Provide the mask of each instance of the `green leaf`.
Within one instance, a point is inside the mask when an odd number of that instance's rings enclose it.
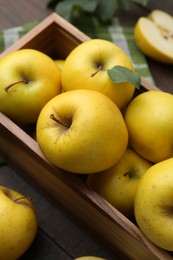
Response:
[[[53,8],[55,12],[56,12],[63,17],[69,21],[73,24],[73,21],[76,21],[76,18],[80,18],[81,21],[84,15],[88,15],[90,17],[96,18],[100,23],[104,24],[106,23],[110,23],[117,10],[120,9],[130,10],[131,4],[134,3],[144,6],[150,1],[148,0],[47,0],[47,6]]]
[[[119,8],[121,9],[128,10],[130,7],[131,2],[132,4],[132,0],[119,0]]]
[[[55,7],[58,2],[60,2],[60,0],[47,0],[47,6],[50,7]]]
[[[133,0],[133,2],[139,4],[143,6],[146,6],[148,4],[149,0]]]
[[[105,22],[110,20],[113,16],[115,13],[115,12],[118,8],[118,4],[117,0],[100,0],[98,4],[97,11],[97,13],[101,21]]]
[[[71,2],[70,5],[68,1],[64,1],[59,3],[58,3],[55,8],[55,10],[59,15],[63,17],[67,20],[70,21],[72,9],[73,8],[73,4]]]
[[[122,9],[126,10],[130,9],[132,3],[135,3],[142,6],[146,6],[149,0],[118,0],[119,4],[119,8]]]
[[[81,0],[77,2],[80,2],[80,4],[83,10],[89,12],[94,12],[97,6],[98,1],[96,0]]]
[[[111,69],[110,69],[107,71],[108,75],[113,82],[118,83],[126,83],[128,82],[135,86],[135,87],[139,89],[140,87],[141,81],[141,77],[137,72],[133,72],[129,69],[125,67],[121,66],[115,66]]]
[[[84,12],[88,12],[93,13],[95,10],[97,6],[97,0],[64,0],[56,5],[55,11],[66,19],[68,20],[72,20],[70,19],[77,14],[78,15],[84,11]]]

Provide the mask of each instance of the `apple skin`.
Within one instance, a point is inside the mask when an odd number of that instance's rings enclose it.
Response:
[[[59,70],[61,71],[63,67],[65,60],[63,59],[58,59],[54,60],[54,61]]]
[[[81,257],[73,259],[76,260],[107,260],[104,258],[102,258],[94,256],[83,256]]]
[[[9,259],[14,260],[19,258],[29,247],[33,241],[37,232],[38,225],[37,220],[37,215],[33,204],[30,199],[24,196],[18,192],[9,188],[0,185],[0,242],[1,240],[0,247],[0,259]]]
[[[147,16],[149,17],[140,17],[137,22],[134,28],[134,35],[136,43],[140,50],[148,56],[160,62],[171,64],[173,64],[173,37],[172,33],[173,23],[173,17],[167,13],[161,10],[154,10]]]
[[[61,78],[61,73],[65,60],[63,59],[58,59],[54,60],[54,61],[57,67],[60,72],[60,76]],[[62,85],[61,83],[61,92],[63,92]]]
[[[126,106],[132,98],[136,88],[129,83],[114,83],[109,77],[107,73],[107,69],[111,69],[115,66],[118,65],[126,67],[132,71],[134,71],[133,65],[129,57],[125,53],[125,52],[113,43],[109,41],[100,39],[93,39],[79,45],[69,54],[64,63],[62,71],[62,88],[66,91],[83,88],[88,89],[99,91],[107,96],[115,102],[120,109]],[[97,73],[100,65],[102,67]]]
[[[92,173],[100,171],[110,167],[118,161],[124,153],[126,149],[128,141],[128,132],[122,115],[118,107],[106,96],[96,91],[83,89],[79,89],[62,93],[55,97],[46,104],[39,115],[36,128],[36,138],[41,150],[47,159],[56,166],[68,171],[78,173]],[[52,113],[60,122],[59,124],[49,117]]]
[[[115,207],[122,213],[128,217],[134,217],[134,200],[137,187],[140,179],[146,171],[146,170],[153,165],[148,161],[143,158],[130,148],[127,149],[122,158],[112,167],[102,172],[96,173],[97,174],[88,175],[87,181],[87,185],[91,188],[97,192],[111,204]]]
[[[173,158],[170,158],[154,165],[146,171],[145,175],[141,179],[137,189],[134,206],[135,212],[135,217],[138,225],[145,235],[154,243],[160,247],[167,250],[173,251],[173,220],[172,216],[173,208]]]
[[[42,108],[49,100],[55,96],[60,93],[61,89],[60,78],[60,73],[57,67],[54,62],[50,57],[43,53],[39,51],[32,49],[24,49],[15,51],[7,55],[0,60],[0,111],[7,115],[9,117],[16,122],[20,124],[26,124],[35,123]],[[8,89],[8,92],[6,89],[10,84],[14,84],[13,86]],[[21,81],[25,81],[17,84],[13,83]]]
[[[173,123],[173,95],[162,91],[148,91],[141,94],[134,98],[128,106],[125,113],[125,120],[129,135],[129,142],[131,147],[144,158],[154,163],[173,157]]]

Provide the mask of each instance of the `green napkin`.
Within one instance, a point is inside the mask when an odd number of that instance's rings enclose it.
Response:
[[[140,75],[144,77],[149,81],[154,83],[145,55],[140,51],[136,45],[134,38],[133,29],[132,27],[121,27],[119,20],[115,17],[112,24],[108,26],[102,26],[92,19],[91,22],[88,26],[84,26],[79,28],[85,33],[92,38],[99,38],[109,40],[113,42],[123,49],[128,55],[131,59],[136,69]],[[33,22],[25,25],[4,30],[0,32],[0,53],[6,49],[20,38],[38,24],[38,20]],[[4,159],[0,157],[0,165],[4,163]]]
[[[0,52],[2,52],[9,47],[25,34],[30,31],[33,27],[37,25],[38,23],[39,22],[35,21],[34,22],[20,26],[7,29],[0,32]]]

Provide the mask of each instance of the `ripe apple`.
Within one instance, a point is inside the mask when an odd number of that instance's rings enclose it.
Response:
[[[33,241],[37,232],[37,228],[38,226],[37,221],[37,217],[35,209],[33,204],[31,200],[18,192],[9,188],[0,185],[0,245],[0,259],[18,259],[29,247]]]
[[[126,83],[115,83],[108,77],[107,70],[112,68],[117,65],[122,66],[134,71],[133,65],[130,59],[123,50],[110,41],[99,39],[92,39],[88,41],[80,44],[69,54],[64,63],[62,71],[62,88],[66,91],[84,88],[98,91],[104,94],[114,101],[120,109],[126,106],[132,98],[134,93],[135,87],[128,82]]]
[[[104,258],[102,258],[94,256],[83,256],[81,257],[73,259],[76,260],[107,260]]]
[[[149,15],[148,17],[141,17],[137,22],[134,29],[134,34],[136,42],[138,46],[145,54],[158,61],[166,63],[173,63],[173,17],[167,13],[161,10],[153,10]]]
[[[36,131],[36,138],[41,149],[46,158],[52,163],[58,167],[71,172],[80,173],[92,173],[101,171],[114,165],[123,155],[126,149],[128,141],[128,132],[124,120],[120,111],[114,102],[101,93],[93,90],[79,89],[62,93],[56,96],[45,105],[40,114],[37,122]]]
[[[60,72],[60,76],[61,78],[61,73],[65,60],[63,59],[57,59],[53,61],[55,62],[55,63]],[[62,85],[61,83],[61,92],[63,92]]]
[[[7,55],[0,60],[0,111],[2,112],[15,121],[21,124],[27,124],[36,122],[41,109],[50,99],[60,93],[61,89],[60,82],[60,73],[57,67],[52,59],[45,54],[39,51],[31,49],[23,49],[21,50],[15,51]]]
[[[173,251],[173,217],[172,219],[173,206],[173,157],[156,164],[149,168],[141,179],[138,186],[136,193],[134,206],[135,212],[135,216],[137,223],[146,236],[154,243],[160,247],[168,250]]]
[[[63,67],[65,60],[63,59],[58,59],[54,60],[54,61],[59,70],[61,71]]]
[[[152,162],[156,163],[171,157],[173,157],[173,123],[173,95],[165,92],[159,91],[148,91],[139,95],[132,100],[128,106],[125,115],[125,120],[129,135],[129,142],[131,147],[144,158]]]
[[[152,166],[152,164],[143,158],[131,149],[128,147],[122,158],[112,167],[102,172],[96,173],[88,176],[87,181],[88,186],[97,192],[111,204],[115,207],[122,213],[128,217],[134,217],[134,199],[137,187],[140,179],[148,168]]]

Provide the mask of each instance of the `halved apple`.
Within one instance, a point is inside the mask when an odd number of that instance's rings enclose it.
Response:
[[[147,16],[149,17],[140,17],[137,22],[134,28],[134,35],[137,46],[148,56],[158,61],[170,64],[173,64],[173,16],[172,16],[165,12],[161,10],[154,10]]]

